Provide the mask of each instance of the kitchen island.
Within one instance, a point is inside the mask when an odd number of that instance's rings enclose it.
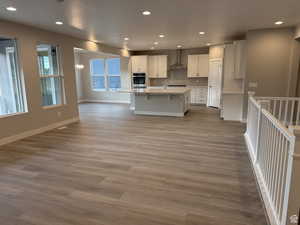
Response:
[[[131,90],[132,96],[132,108],[134,109],[134,113],[138,115],[149,115],[168,116],[183,117],[190,108],[190,88],[174,88],[154,87],[150,87],[150,88]]]

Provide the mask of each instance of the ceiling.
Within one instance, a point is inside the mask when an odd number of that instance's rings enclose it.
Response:
[[[285,22],[282,27],[295,25],[300,22],[300,0],[63,0],[0,0],[0,18],[18,22],[94,41],[121,48],[126,46],[131,50],[149,50],[155,41],[159,42],[155,49],[175,49],[177,45],[182,45],[184,49],[204,46],[209,42],[214,44],[223,42],[244,34],[248,29],[270,28],[275,27],[274,22],[280,20]],[[17,12],[8,12],[5,8],[12,5],[17,8]],[[152,14],[148,16],[141,15],[143,10],[149,10]],[[54,23],[59,19],[65,23],[61,27]],[[205,31],[205,35],[199,35],[199,31]],[[130,38],[129,42],[124,41],[125,36]],[[160,34],[165,34],[164,38],[157,37]]]

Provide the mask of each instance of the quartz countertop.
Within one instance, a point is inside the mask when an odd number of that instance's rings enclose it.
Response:
[[[121,90],[119,91],[122,92],[130,93],[147,94],[184,94],[192,90],[190,88],[180,87],[166,87],[168,88],[160,87],[148,87],[150,88],[139,89]]]
[[[227,95],[244,95],[244,92],[242,91],[223,91],[222,94]]]

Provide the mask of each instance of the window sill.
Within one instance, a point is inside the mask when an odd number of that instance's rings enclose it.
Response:
[[[17,113],[2,115],[0,115],[0,119],[8,118],[9,117],[20,116],[26,114],[28,114],[28,112],[19,112],[21,113]]]
[[[104,89],[92,89],[92,91],[97,92],[106,92],[108,90]]]
[[[94,92],[118,92],[122,89],[93,89]]]
[[[120,88],[118,89],[113,89],[107,90],[110,92],[118,92],[122,89]]]
[[[64,106],[64,104],[58,104],[54,105],[46,106],[41,107],[46,110],[49,109],[59,108]]]

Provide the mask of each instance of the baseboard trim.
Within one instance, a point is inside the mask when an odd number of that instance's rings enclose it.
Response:
[[[80,120],[79,117],[74,117],[74,118],[58,122],[47,126],[32,130],[28,131],[15,135],[7,137],[0,139],[0,146],[3,145],[11,143],[28,137],[42,133],[46,132],[47,131],[55,129],[59,127],[68,125],[69,124],[77,122]]]
[[[160,116],[167,116],[180,117],[184,117],[184,113],[179,113],[163,112],[159,112],[143,111],[135,111],[133,112],[137,115],[145,115]]]
[[[127,101],[123,100],[125,101],[119,100],[81,100],[77,102],[80,103],[107,103],[122,104],[130,104],[130,101]]]

